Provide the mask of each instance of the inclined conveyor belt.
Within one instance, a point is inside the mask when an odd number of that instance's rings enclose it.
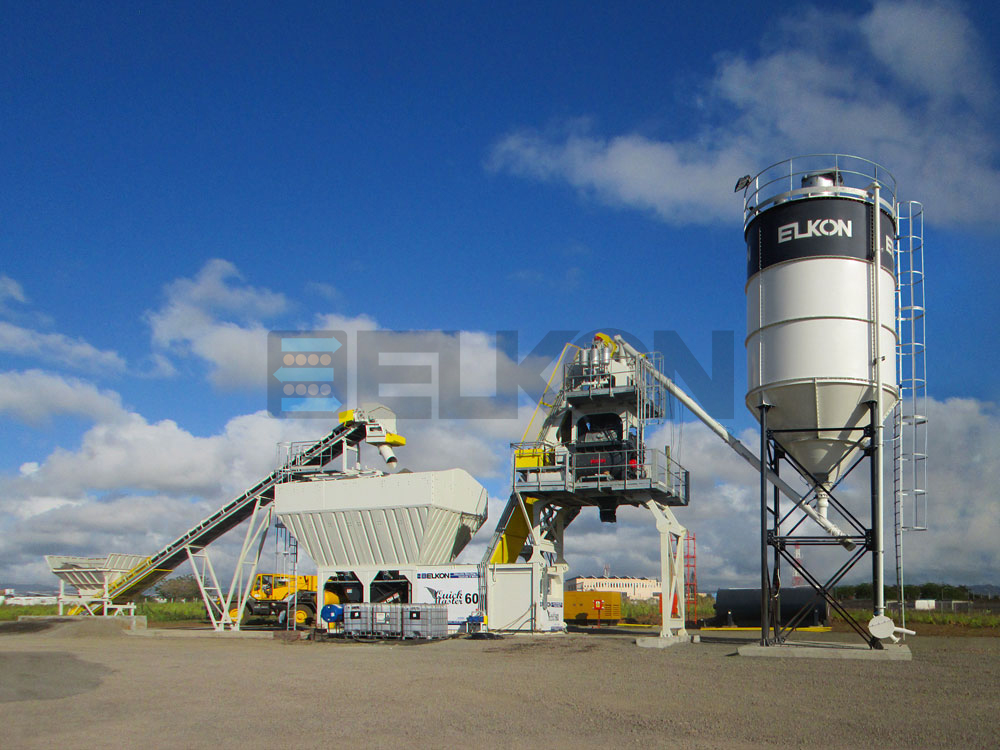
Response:
[[[262,508],[274,501],[274,486],[298,475],[318,471],[343,454],[345,445],[355,445],[365,440],[368,422],[350,420],[339,425],[325,437],[291,459],[283,466],[178,538],[114,583],[109,593],[111,598],[117,603],[125,602],[144,591],[167,575],[188,559],[188,548],[203,548],[251,517],[259,503]]]

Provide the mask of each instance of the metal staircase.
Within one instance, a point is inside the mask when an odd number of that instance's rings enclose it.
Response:
[[[275,554],[276,560],[280,560],[280,564],[276,563],[275,568],[276,572],[286,575],[291,579],[296,579],[298,574],[298,543],[296,538],[281,521],[277,520],[275,524]],[[294,614],[295,597],[289,597],[287,602],[284,620],[286,629],[296,629],[296,624]]]

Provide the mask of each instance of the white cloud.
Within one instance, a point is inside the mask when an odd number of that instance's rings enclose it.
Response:
[[[166,303],[160,309],[147,313],[154,345],[181,355],[193,355],[210,364],[209,379],[217,386],[226,388],[261,387],[266,383],[267,328],[261,322],[286,310],[288,305],[284,295],[262,288],[244,285],[236,267],[228,261],[213,258],[192,278],[177,279],[166,287]],[[155,364],[158,372],[171,372],[172,365],[161,362]]]
[[[57,448],[31,472],[9,482],[6,488],[19,496],[53,496],[80,498],[91,492],[150,492],[217,497],[238,493],[275,467],[277,443],[294,436],[298,439],[322,436],[312,432],[312,424],[296,420],[276,420],[261,412],[232,418],[219,434],[203,437],[194,435],[171,420],[150,423],[138,414],[127,414],[116,420],[96,424],[85,433],[78,449]]]
[[[493,147],[489,164],[491,168],[546,180],[562,179],[578,189],[614,205],[632,206],[653,211],[663,220],[679,223],[699,222],[733,216],[738,209],[733,199],[731,185],[746,167],[746,155],[741,149],[729,148],[714,153],[692,144],[658,142],[636,133],[610,138],[597,137],[578,127],[559,141],[536,131],[522,131],[508,135]]]
[[[721,56],[704,100],[692,103],[690,116],[706,118],[694,136],[683,140],[660,140],[637,132],[604,137],[579,120],[561,133],[526,129],[508,134],[495,144],[487,161],[490,168],[537,179],[564,182],[607,203],[649,210],[670,223],[704,223],[737,217],[741,201],[731,193],[737,177],[798,153],[839,152],[864,156],[885,165],[898,178],[901,200],[919,199],[931,208],[935,222],[997,221],[991,195],[997,181],[996,88],[981,62],[982,41],[960,10],[951,4],[879,2],[863,17],[812,11],[804,21],[786,23],[758,57]]]
[[[958,99],[975,108],[994,96],[991,84],[984,72],[986,68],[981,39],[969,20],[950,2],[878,2],[860,25],[874,56],[911,90],[933,100],[949,102]]]
[[[24,292],[22,285],[14,279],[0,273],[0,312],[6,309],[8,301],[12,301],[23,304],[27,303],[28,299]]]
[[[908,533],[904,537],[904,556],[908,580],[915,582],[929,580],[956,583],[1000,583],[1000,518],[996,512],[996,487],[1000,477],[1000,413],[995,405],[974,400],[953,398],[942,402],[930,400],[929,407],[928,531]]]
[[[283,312],[288,307],[284,295],[266,289],[242,285],[243,277],[231,262],[220,259],[212,259],[207,262],[193,279],[182,278],[170,283],[166,288],[167,303],[164,309],[151,314],[154,338],[158,343],[168,343],[185,336],[185,328],[191,325],[196,326],[204,320],[209,312],[224,313],[245,319],[256,320]]]
[[[82,370],[107,374],[122,372],[125,368],[125,362],[117,352],[109,350],[100,350],[84,340],[56,333],[46,333],[9,321],[16,320],[44,327],[51,325],[51,316],[29,309],[21,309],[30,302],[20,282],[0,273],[0,316],[11,319],[7,321],[0,321],[0,352],[6,353]]]
[[[117,352],[99,349],[83,340],[56,333],[43,333],[0,320],[0,352],[37,359],[42,361],[105,374],[121,372],[125,369],[125,362]]]
[[[405,420],[400,422],[400,431],[408,440],[407,446],[397,451],[401,466],[415,470],[435,470],[462,467],[481,480],[504,477],[509,462],[506,456],[509,440],[497,439],[483,434],[483,423],[470,420]]]
[[[82,380],[36,370],[0,373],[0,413],[6,413],[31,424],[43,423],[54,416],[67,415],[81,416],[111,425],[123,418],[125,413],[119,395],[113,391],[101,390],[91,383]]]
[[[50,583],[53,587],[58,583],[43,560],[43,556],[49,554],[99,556],[114,552],[150,554],[208,515],[212,509],[212,503],[162,495],[141,496],[124,495],[105,500],[87,498],[71,502],[46,499],[35,501],[35,512],[18,518],[5,517],[3,525],[5,533],[0,536],[0,576],[3,580],[30,583]]]
[[[346,392],[338,396],[347,406],[401,395],[430,396],[433,402],[428,417],[449,416],[440,396],[489,397],[497,392],[498,362],[501,373],[512,374],[517,363],[503,351],[498,354],[494,335],[476,331],[394,331],[380,328],[378,322],[369,315],[348,316],[338,313],[316,314],[309,323],[299,323],[298,329],[342,331],[347,337]],[[195,357],[209,365],[208,377],[215,385],[226,388],[255,387],[263,390],[267,383],[267,329],[261,320],[284,311],[288,304],[283,296],[266,289],[244,285],[234,265],[223,260],[210,261],[193,279],[180,279],[166,286],[167,301],[161,308],[147,313],[154,345],[174,355]],[[429,381],[406,384],[393,380],[398,372],[387,368],[400,365],[432,368]],[[154,351],[148,375],[172,375],[176,369],[163,351]],[[501,408],[494,404],[483,408]]]
[[[176,368],[169,358],[163,354],[158,352],[152,352],[143,363],[143,368],[134,373],[137,377],[148,378],[167,378],[175,376],[177,372]]]
[[[340,302],[343,298],[343,294],[335,287],[331,284],[323,282],[313,281],[308,281],[305,286],[306,292],[323,298],[331,302]]]
[[[119,420],[97,424],[85,433],[79,449],[57,449],[43,460],[24,463],[17,474],[0,477],[0,576],[7,581],[44,582],[52,577],[40,562],[43,554],[101,555],[116,551],[151,554],[268,474],[277,465],[277,443],[318,438],[330,427],[300,420],[275,420],[262,413],[233,417],[220,433],[200,438],[168,420],[150,424],[139,415],[121,413]],[[236,529],[211,550],[220,575],[230,572],[242,531]]]

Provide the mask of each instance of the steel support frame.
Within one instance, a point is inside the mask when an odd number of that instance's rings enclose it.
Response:
[[[532,554],[527,562],[541,565],[541,575],[538,581],[532,580],[533,601],[537,601],[543,609],[547,609],[552,595],[562,601],[564,578],[569,567],[564,558],[564,539],[565,529],[579,513],[579,509],[545,502],[539,498],[534,499],[529,515],[519,493],[515,493],[528,522],[530,532],[529,537],[532,541]],[[537,617],[533,608],[532,621],[533,631]],[[538,591],[534,591],[536,586],[540,587]]]
[[[186,546],[185,550],[195,575],[204,604],[214,630],[219,631],[224,629],[224,618],[228,619],[228,611],[223,605],[221,598],[221,589],[210,558],[204,547]]]
[[[687,633],[685,625],[686,621],[684,582],[684,543],[687,529],[679,523],[669,507],[650,499],[645,504],[655,519],[657,531],[660,535],[661,605],[662,610],[660,638],[685,637]],[[673,604],[676,600],[678,614],[674,615]]]
[[[206,547],[189,546],[185,548],[195,574],[206,610],[214,630],[220,632],[227,629],[239,631],[268,531],[272,518],[273,508],[271,504],[263,506],[259,497],[248,521],[248,526],[228,591],[223,599],[222,590],[207,551]],[[235,605],[237,614],[235,618],[230,615]]]
[[[862,428],[841,428],[862,430],[863,434],[854,445],[862,449],[862,454],[827,491],[820,481],[788,454],[775,436],[780,433],[807,431],[794,428],[772,430],[767,427],[767,413],[770,407],[766,404],[759,406],[761,472],[760,495],[761,616],[760,644],[764,646],[780,644],[800,625],[817,599],[825,600],[872,649],[882,649],[882,642],[867,632],[833,595],[833,589],[852,568],[868,553],[872,553],[873,606],[876,610],[880,601],[879,590],[883,584],[882,558],[875,552],[881,545],[880,501],[878,464],[881,458],[878,446],[877,401],[869,404],[870,424]],[[843,546],[842,541],[830,537],[792,536],[805,517],[799,519],[786,534],[781,534],[781,525],[794,513],[794,507],[782,516],[776,489],[772,502],[768,492],[768,474],[777,475],[781,459],[786,461],[809,483],[810,489],[803,497],[804,501],[822,488],[828,493],[829,503],[860,534],[848,538],[858,543],[842,566],[824,582],[811,572],[787,550],[788,545],[797,543],[801,546]],[[871,522],[868,526],[856,518],[832,493],[866,458],[870,464]],[[815,598],[805,605],[784,626],[780,622],[780,562],[783,558],[815,591]],[[768,547],[773,547],[774,572],[772,578]],[[808,431],[822,431],[830,429],[813,427]]]
[[[225,602],[225,616],[232,630],[239,630],[254,581],[274,510],[273,503],[263,507],[259,498],[248,523],[248,527]],[[234,620],[229,614],[232,609],[234,594],[237,598],[236,604],[237,616]]]
[[[74,606],[69,615],[80,616],[108,617],[119,616],[135,616],[135,603],[117,604],[109,597],[109,589],[112,583],[111,576],[114,571],[105,571],[103,575],[102,595],[87,595],[79,593],[79,588],[76,595],[66,593],[66,582],[60,578],[59,585],[59,592],[57,598],[58,615],[63,617],[65,606],[70,605]]]

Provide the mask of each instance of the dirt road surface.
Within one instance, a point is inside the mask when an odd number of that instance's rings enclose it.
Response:
[[[58,625],[41,631],[0,631],[0,746],[7,748],[145,747],[152,748],[452,748],[753,748],[764,747],[883,748],[997,747],[1000,742],[1000,638],[911,638],[912,662],[883,662],[745,658],[734,655],[740,640],[719,637],[663,650],[638,649],[630,636],[602,635],[511,636],[495,641],[458,639],[421,645],[289,642],[267,640],[145,637],[81,629],[79,625]]]

